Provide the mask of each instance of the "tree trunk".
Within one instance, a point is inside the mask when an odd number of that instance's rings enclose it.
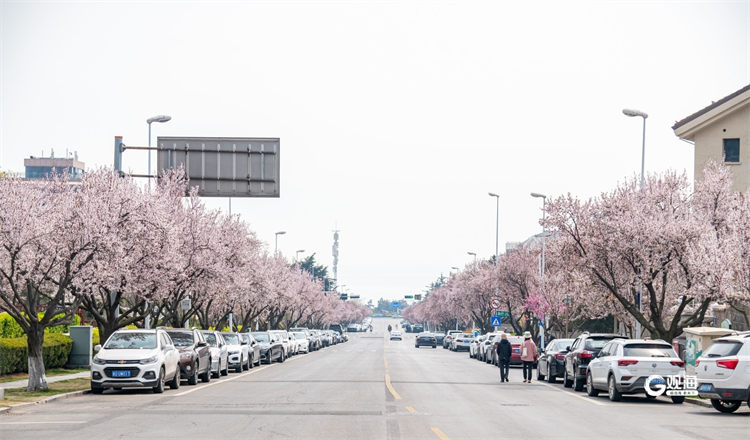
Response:
[[[42,350],[44,338],[44,327],[33,326],[27,334],[28,354],[28,371],[29,375],[27,391],[40,391],[47,390],[48,386],[46,377]]]

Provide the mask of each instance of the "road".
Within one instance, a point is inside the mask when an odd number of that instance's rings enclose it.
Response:
[[[455,353],[439,348],[414,348],[412,334],[406,334],[404,342],[386,340],[385,327],[396,320],[374,319],[375,332],[352,334],[350,342],[306,355],[295,356],[284,363],[265,366],[192,387],[184,385],[161,395],[139,390],[83,396],[17,409],[0,417],[0,440],[49,438],[58,439],[122,438],[133,439],[246,439],[418,439],[509,438],[522,439],[570,438],[687,439],[746,438],[750,428],[750,412],[745,406],[735,415],[724,415],[710,409],[687,404],[677,405],[661,400],[651,401],[638,397],[627,397],[621,402],[611,402],[604,397],[591,398],[556,385],[539,382],[522,384],[520,369],[511,368],[511,383],[500,384],[498,369],[469,358],[466,353]]]

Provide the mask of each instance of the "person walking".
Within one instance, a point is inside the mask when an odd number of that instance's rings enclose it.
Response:
[[[512,347],[510,343],[507,338],[507,333],[502,333],[500,342],[497,345],[498,365],[500,369],[501,382],[508,382],[509,370],[509,366],[511,357]]]
[[[531,379],[532,375],[534,362],[537,360],[538,354],[538,350],[536,345],[533,340],[530,332],[526,331],[524,334],[524,341],[521,348],[521,359],[523,363],[523,367],[524,383],[531,383]]]

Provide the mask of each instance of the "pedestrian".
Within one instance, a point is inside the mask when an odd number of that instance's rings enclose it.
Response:
[[[521,359],[523,363],[523,369],[524,383],[531,383],[531,379],[533,370],[533,365],[538,356],[538,350],[536,345],[533,340],[530,332],[526,331],[524,334],[524,341],[521,350]]]
[[[511,358],[512,347],[510,343],[507,338],[507,333],[502,333],[500,342],[497,345],[498,365],[500,369],[501,378],[501,382],[508,382],[509,370],[509,366]]]
[[[392,331],[392,327],[389,323],[388,328],[388,332],[391,332]]]

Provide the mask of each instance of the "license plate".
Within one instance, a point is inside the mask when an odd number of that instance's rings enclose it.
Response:
[[[112,377],[130,377],[130,373],[132,372],[125,370],[124,371],[118,370],[114,370],[116,371],[112,371]]]
[[[699,387],[699,391],[710,391],[711,389],[711,385],[709,384],[704,384]]]
[[[666,383],[664,379],[660,378],[655,378],[657,379],[654,379],[649,383],[654,384],[664,384]]]
[[[514,351],[513,349],[514,353],[520,353],[520,349],[514,349]]]

